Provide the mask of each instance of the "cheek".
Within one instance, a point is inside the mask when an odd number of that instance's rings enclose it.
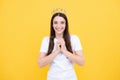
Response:
[[[55,26],[55,24],[52,25]]]
[[[53,24],[53,27],[57,25],[55,24]]]
[[[66,26],[66,23],[64,22],[60,24],[64,27]]]
[[[66,25],[62,25],[65,30]]]

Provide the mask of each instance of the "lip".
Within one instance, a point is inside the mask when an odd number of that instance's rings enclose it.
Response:
[[[63,29],[55,29],[59,31]]]
[[[62,31],[62,27],[61,29],[58,29],[56,28],[57,31]]]

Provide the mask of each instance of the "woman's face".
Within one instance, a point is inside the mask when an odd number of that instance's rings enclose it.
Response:
[[[66,22],[64,18],[59,16],[56,16],[53,20],[53,27],[55,31],[56,34],[63,34],[64,30],[65,30]]]

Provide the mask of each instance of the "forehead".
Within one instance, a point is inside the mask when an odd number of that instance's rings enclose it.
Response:
[[[53,21],[65,21],[65,19],[63,17],[57,16],[55,17],[54,17]]]

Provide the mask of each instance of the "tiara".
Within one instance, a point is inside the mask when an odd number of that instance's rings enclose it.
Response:
[[[65,14],[66,14],[66,11],[64,9],[58,8],[54,10],[53,9],[52,14],[54,14],[59,12]]]

